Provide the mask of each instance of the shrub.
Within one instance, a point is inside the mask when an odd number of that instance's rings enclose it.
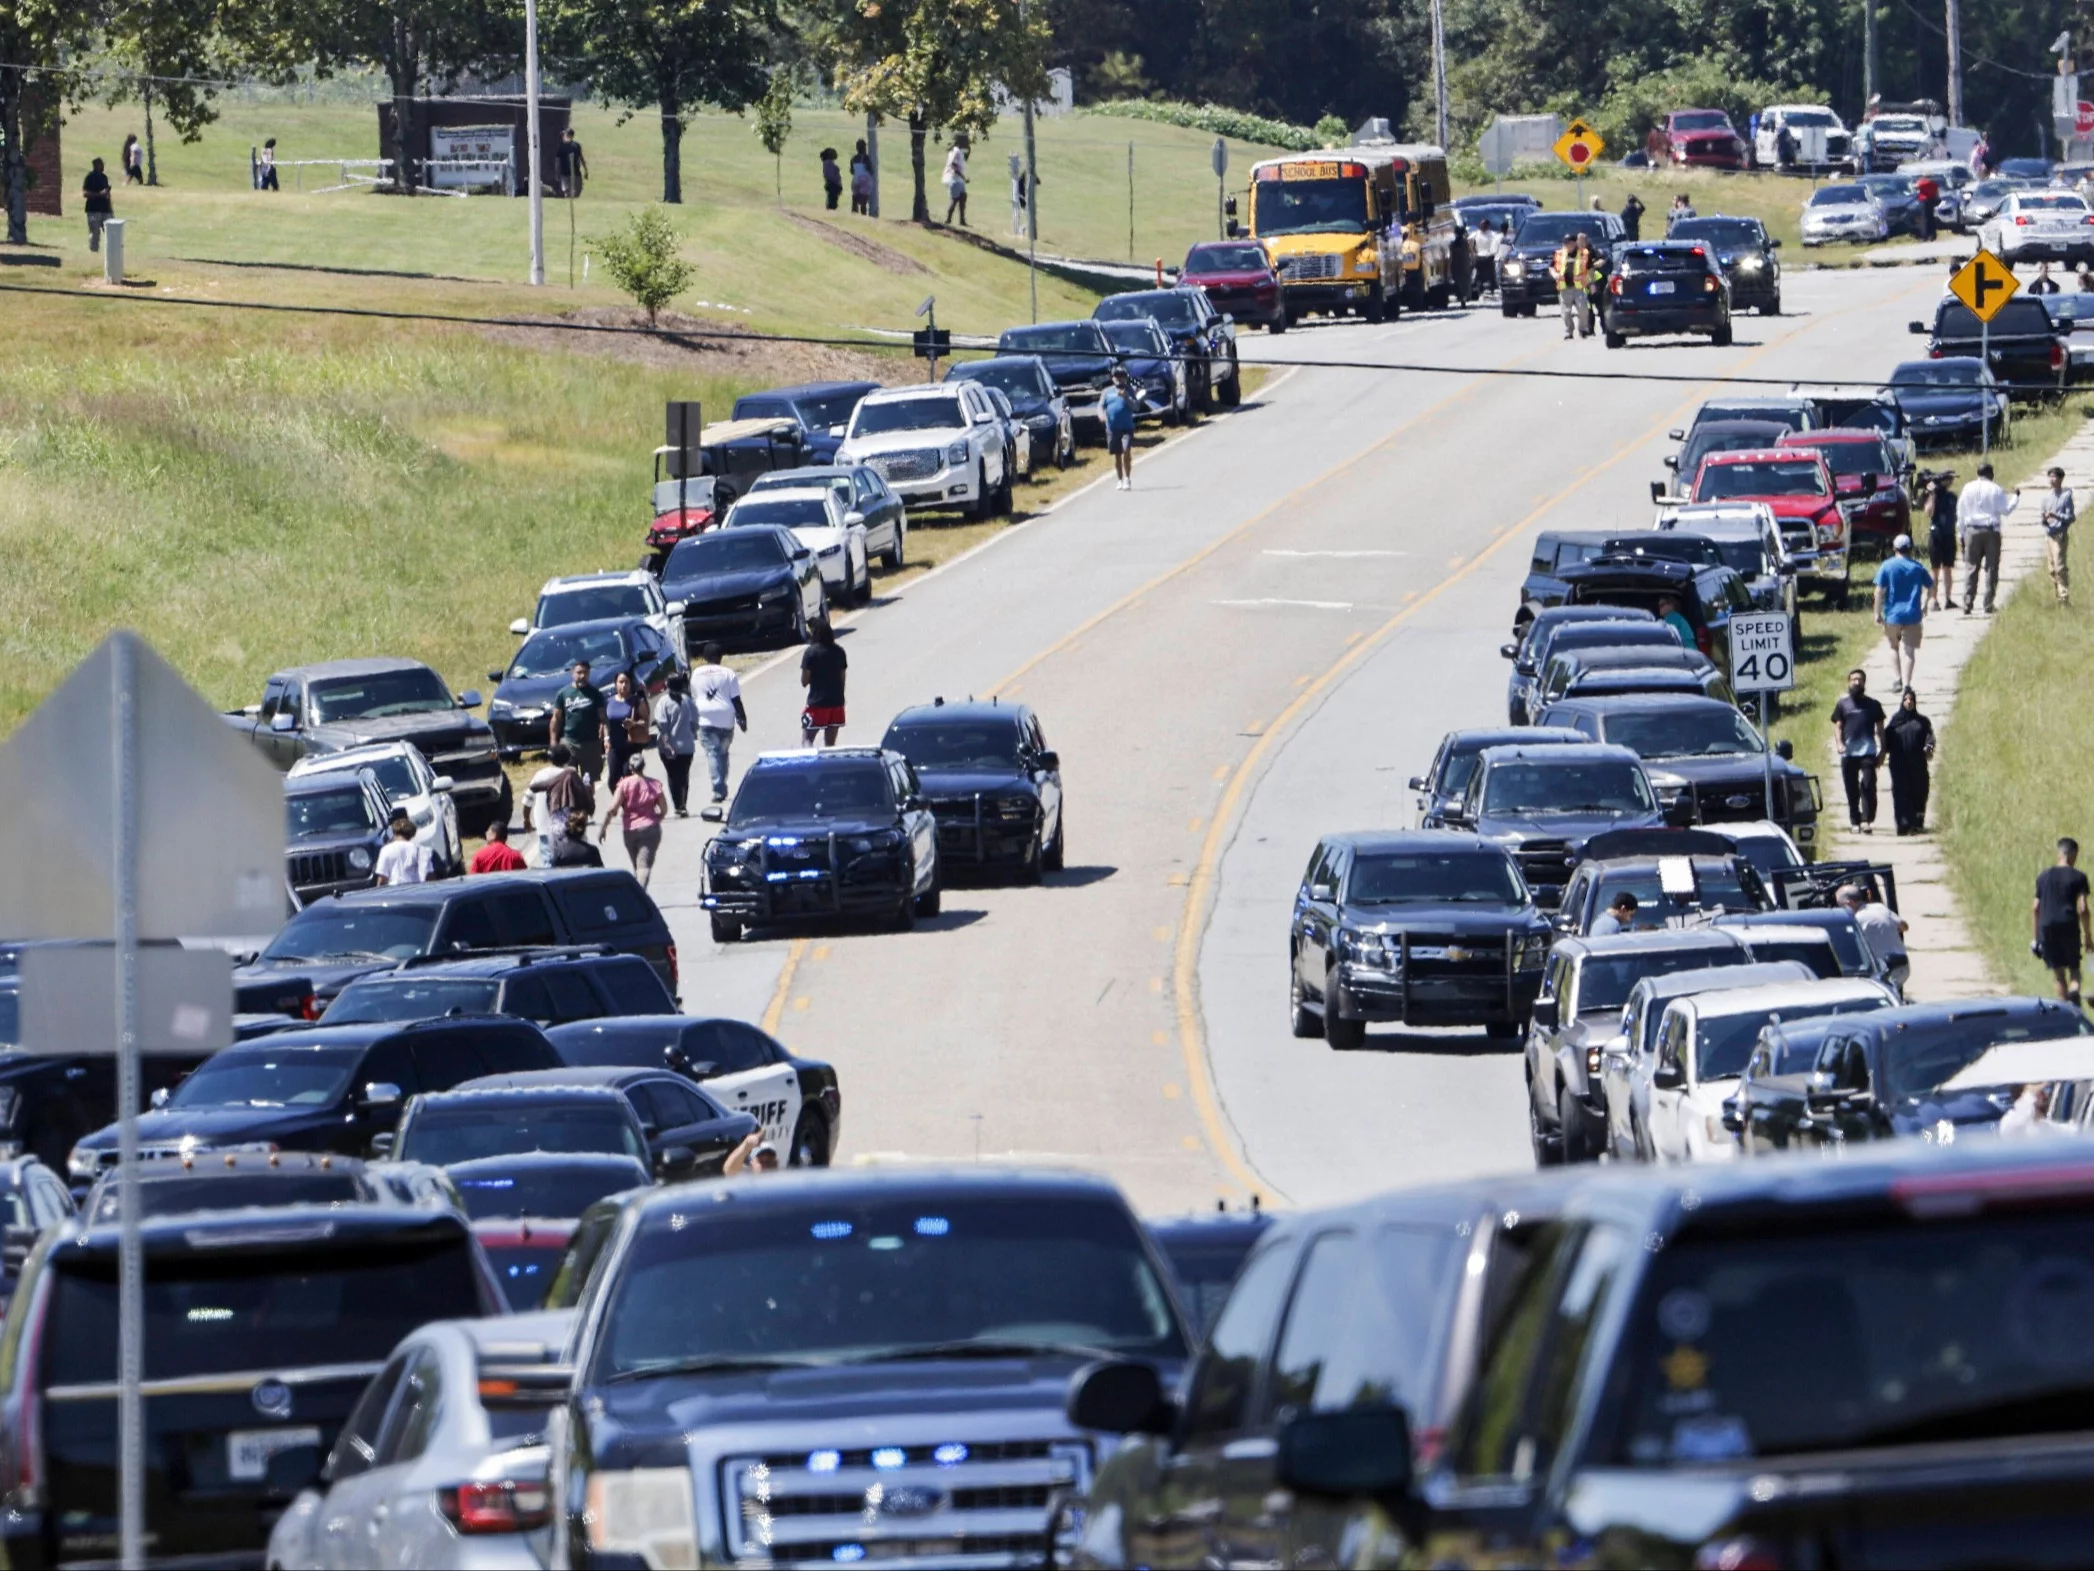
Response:
[[[1203,131],[1243,141],[1295,151],[1306,151],[1324,145],[1315,129],[1213,105],[1195,105],[1182,102],[1139,99],[1120,99],[1091,106],[1090,113],[1155,122]]]
[[[591,240],[612,280],[644,311],[649,327],[655,326],[659,311],[696,280],[697,268],[680,257],[680,234],[659,206],[650,206],[632,215],[623,229]]]

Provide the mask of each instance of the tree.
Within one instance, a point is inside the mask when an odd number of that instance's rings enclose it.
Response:
[[[788,68],[781,68],[773,72],[769,86],[756,106],[755,132],[765,147],[774,157],[779,201],[782,205],[782,157],[792,129],[792,105],[795,73]]]
[[[112,59],[124,70],[115,78],[110,103],[136,98],[143,107],[146,184],[158,186],[154,113],[155,107],[186,144],[199,141],[204,127],[217,119],[215,80],[233,70],[254,70],[220,31],[219,0],[129,0],[112,12],[106,37]]]
[[[591,240],[614,282],[645,312],[649,328],[655,327],[659,311],[695,281],[698,269],[680,256],[681,236],[661,208],[650,206],[634,214],[621,230]]]
[[[545,12],[553,51],[565,69],[588,81],[604,102],[628,106],[653,103],[660,113],[663,148],[663,202],[682,203],[680,150],[686,112],[707,104],[738,112],[759,98],[771,83],[763,65],[777,21],[776,0],[551,0]]]
[[[996,87],[1019,100],[1040,98],[1047,92],[1045,57],[1051,41],[1044,4],[1032,15],[1023,0],[824,0],[811,29],[818,52],[831,67],[849,108],[905,121],[909,130],[914,191],[911,217],[920,224],[929,222],[924,146],[934,132],[981,136],[996,121]]]
[[[36,67],[56,68],[65,57],[84,51],[91,42],[100,19],[92,5],[76,0],[0,0],[0,143],[0,172],[4,172],[7,244],[27,245],[28,154],[32,141],[56,128],[62,81],[79,79],[38,72]]]

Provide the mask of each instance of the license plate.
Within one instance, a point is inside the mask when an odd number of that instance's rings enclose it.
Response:
[[[321,1438],[318,1426],[295,1427],[233,1432],[227,1436],[229,1478],[237,1482],[258,1482],[266,1477],[270,1460],[276,1453],[302,1446],[318,1446]]]
[[[1669,295],[1675,293],[1675,282],[1668,280],[1652,281],[1649,287],[1649,293],[1653,295]]]

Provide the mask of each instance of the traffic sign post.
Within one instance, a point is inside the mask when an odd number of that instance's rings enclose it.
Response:
[[[1981,362],[1989,368],[1989,322],[2021,288],[2014,273],[1995,255],[1981,247],[1970,260],[1952,276],[1949,287],[1952,293],[1980,322]],[[1981,400],[1981,454],[1989,454],[1989,425],[1990,403],[1988,397]]]
[[[2094,102],[2078,100],[2075,106],[2074,130],[2077,137],[2083,138],[2094,137]]]
[[[1554,154],[1577,175],[1577,205],[1580,211],[1584,210],[1583,179],[1586,172],[1596,164],[1605,147],[1604,141],[1594,129],[1581,119],[1573,119],[1553,146]]]
[[[1736,693],[1758,692],[1763,744],[1765,805],[1768,821],[1776,822],[1771,724],[1776,693],[1793,689],[1796,684],[1792,620],[1788,612],[1756,612],[1731,616],[1728,631],[1732,688]]]

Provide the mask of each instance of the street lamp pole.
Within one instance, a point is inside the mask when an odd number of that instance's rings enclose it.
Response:
[[[1444,30],[1443,0],[1431,0],[1431,36],[1436,107],[1436,143],[1443,151],[1447,148],[1449,139],[1449,117]]]
[[[525,62],[528,166],[527,170],[530,242],[529,283],[535,287],[545,284],[543,187],[541,168],[538,13],[536,0],[525,0],[526,38]]]

